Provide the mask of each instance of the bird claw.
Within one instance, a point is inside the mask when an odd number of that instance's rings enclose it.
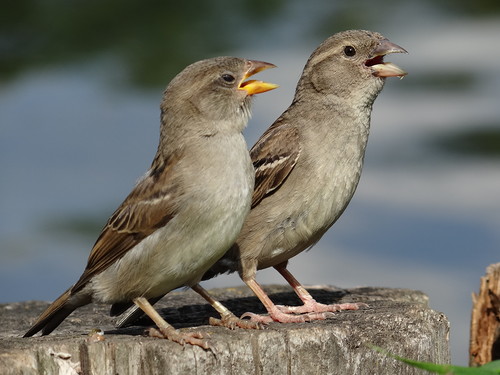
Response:
[[[277,305],[276,307],[282,312],[286,314],[298,314],[321,313],[333,313],[342,311],[347,310],[357,310],[362,307],[368,307],[368,305],[364,303],[355,303],[333,304],[323,304],[315,302],[308,302],[303,305],[299,306],[289,306]]]
[[[250,321],[255,322],[262,324],[268,324],[274,322],[273,318],[272,318],[268,315],[261,315],[249,312],[245,312],[239,319],[243,320],[248,317]]]
[[[228,328],[234,331],[236,328],[249,329],[257,329],[259,330],[264,328],[262,323],[255,321],[246,319],[242,319],[237,317],[233,315],[228,317],[223,317],[220,319],[210,317],[209,324],[213,326],[219,326]]]
[[[206,350],[211,349],[210,346],[206,340],[203,340],[204,336],[199,332],[181,332],[177,330],[168,327],[166,328],[151,328],[147,330],[147,334],[151,337],[166,339],[177,343],[183,346],[186,344],[188,344],[201,347]]]
[[[299,314],[301,315],[291,314],[287,314],[278,310],[268,315],[260,315],[248,312],[242,315],[241,319],[248,317],[252,321],[261,323],[266,324],[273,322],[286,323],[303,323],[312,321],[317,320],[324,320],[331,316],[324,312],[319,313]]]

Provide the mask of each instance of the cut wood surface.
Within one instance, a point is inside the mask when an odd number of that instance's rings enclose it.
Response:
[[[108,316],[109,306],[94,304],[78,309],[49,336],[28,338],[20,337],[49,303],[33,301],[0,305],[2,328],[0,335],[0,374],[121,374],[274,374],[395,374],[422,374],[422,370],[415,369],[373,350],[369,345],[375,345],[407,358],[438,363],[449,363],[449,323],[444,315],[429,308],[427,296],[417,291],[399,289],[371,288],[340,289],[322,286],[308,288],[317,300],[324,303],[365,302],[370,306],[357,311],[339,312],[327,320],[300,324],[286,324],[272,323],[262,330],[231,330],[207,325],[209,317],[218,315],[193,291],[172,292],[156,305],[162,316],[177,328],[200,331],[208,337],[213,350],[204,350],[199,347],[183,346],[172,342],[143,336],[144,328],[152,323],[145,319],[139,321],[143,325],[118,330],[114,328],[114,320]],[[264,312],[260,303],[246,287],[211,290],[213,294],[238,315],[246,311]],[[282,286],[266,286],[266,290],[277,304],[296,304],[300,302],[290,288]],[[88,333],[97,328],[104,331],[104,336]]]

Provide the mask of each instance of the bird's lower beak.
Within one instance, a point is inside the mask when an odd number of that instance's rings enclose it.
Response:
[[[259,61],[249,60],[249,67],[244,76],[238,87],[239,89],[247,91],[247,95],[252,95],[261,93],[272,90],[278,87],[278,85],[261,81],[256,80],[252,80],[244,81],[249,77],[259,72],[267,69],[276,67],[275,65],[270,63]]]
[[[365,65],[371,68],[373,76],[380,77],[403,77],[409,73],[406,72],[396,65],[392,63],[383,61],[385,55],[392,53],[408,53],[405,49],[393,43],[384,38],[374,50],[372,54],[374,57],[366,61]]]

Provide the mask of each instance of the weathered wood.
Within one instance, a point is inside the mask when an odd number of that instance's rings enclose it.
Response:
[[[470,354],[470,366],[479,366],[494,360],[500,359],[500,262],[487,267],[486,275],[481,278],[479,294],[472,293],[473,304],[471,321],[470,344],[469,350]]]
[[[327,303],[356,301],[368,303],[370,307],[357,311],[347,311],[336,314],[328,320],[301,324],[271,324],[264,330],[231,330],[206,325],[209,316],[217,316],[203,300],[191,291],[171,293],[157,304],[161,314],[177,328],[198,330],[209,336],[213,351],[206,351],[198,347],[183,346],[164,340],[141,336],[144,327],[134,327],[118,330],[113,329],[113,320],[107,316],[108,306],[90,305],[76,311],[50,336],[23,339],[19,338],[48,303],[41,302],[14,303],[0,306],[2,329],[0,333],[0,373],[5,375],[14,374],[271,374],[421,374],[421,370],[415,369],[370,349],[371,344],[379,346],[395,354],[418,360],[449,363],[449,349],[448,345],[449,323],[444,315],[428,308],[428,299],[423,293],[409,290],[374,288],[360,288],[343,290],[327,287],[309,289],[318,301]],[[262,307],[246,288],[231,288],[211,291],[238,315],[246,311],[262,312]],[[268,286],[267,290],[275,302],[282,304],[298,304],[297,297],[286,287]],[[105,333],[102,341],[86,334],[94,328],[101,328]]]

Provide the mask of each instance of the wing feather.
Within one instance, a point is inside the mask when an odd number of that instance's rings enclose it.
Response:
[[[107,268],[146,237],[165,225],[176,215],[178,208],[178,203],[181,198],[181,182],[176,177],[175,169],[180,159],[180,155],[173,155],[162,163],[156,157],[152,167],[113,214],[108,221],[97,240],[89,256],[87,266],[81,277],[72,289],[72,294],[80,289],[94,276]]]
[[[271,194],[282,185],[294,167],[300,154],[299,132],[297,128],[286,123],[276,122],[260,138],[250,151],[251,158],[255,169],[255,186],[252,201],[252,208],[256,206],[261,202],[263,198]]]

